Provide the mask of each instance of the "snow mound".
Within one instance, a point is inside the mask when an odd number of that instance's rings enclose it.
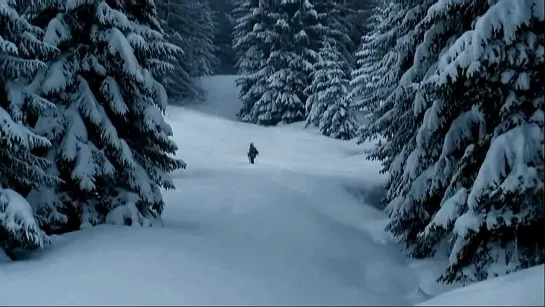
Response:
[[[544,306],[545,300],[545,285],[544,281],[545,271],[545,265],[541,265],[520,271],[507,275],[474,284],[447,292],[415,306]]]

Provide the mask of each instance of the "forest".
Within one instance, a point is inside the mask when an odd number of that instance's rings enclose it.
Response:
[[[387,230],[409,258],[426,259],[443,253],[449,260],[438,280],[443,283],[474,283],[545,263],[545,218],[544,191],[545,162],[545,2],[541,0],[91,0],[5,0],[0,5],[0,86],[3,90],[0,102],[0,246],[10,258],[17,261],[19,253],[48,247],[51,237],[103,224],[158,227],[165,205],[163,191],[177,188],[183,196],[184,187],[175,185],[171,173],[192,165],[174,154],[192,149],[171,139],[177,132],[166,121],[169,107],[201,103],[209,94],[201,86],[202,76],[235,75],[241,106],[236,115],[239,122],[266,127],[303,123],[304,129],[316,129],[322,136],[341,141],[374,144],[361,159],[377,161],[387,180],[381,205],[388,216]]]

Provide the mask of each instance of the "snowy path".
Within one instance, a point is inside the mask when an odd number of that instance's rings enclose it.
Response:
[[[362,203],[345,189],[349,186],[375,187],[381,184],[376,164],[365,161],[354,144],[330,140],[298,127],[262,128],[204,115],[194,111],[183,111],[169,115],[170,120],[193,128],[178,132],[179,144],[191,144],[191,150],[181,154],[188,163],[188,169],[176,174],[176,183],[180,190],[164,194],[169,207],[165,211],[166,226],[187,229],[199,236],[199,255],[220,266],[234,271],[230,285],[231,291],[242,293],[250,281],[252,290],[236,300],[247,303],[294,304],[402,304],[408,302],[402,297],[414,290],[414,285],[405,277],[408,273],[403,258],[393,246],[381,243],[382,238],[376,236],[384,225],[384,213]],[[246,148],[252,140],[261,152],[255,165],[248,164],[245,154]],[[370,174],[367,182],[363,179],[366,171]],[[400,294],[392,296],[392,291]]]
[[[102,226],[54,238],[54,246],[36,255],[32,260],[14,263],[0,263],[0,305],[275,305],[404,305],[424,300],[414,295],[418,286],[437,276],[429,270],[433,265],[427,262],[425,271],[410,264],[384,234],[385,215],[371,205],[377,203],[384,178],[378,175],[379,164],[364,160],[363,153],[365,146],[328,139],[297,125],[267,128],[244,124],[210,114],[222,115],[235,107],[236,94],[231,87],[227,84],[212,80],[209,101],[215,103],[193,108],[171,108],[167,115],[180,148],[179,154],[188,164],[188,169],[173,173],[177,190],[165,192],[164,228],[148,228]],[[250,142],[254,142],[260,152],[256,165],[247,164],[246,151]],[[32,295],[17,295],[21,289],[32,289]]]
[[[424,301],[426,295],[417,291],[418,286],[428,293],[436,294],[446,289],[432,282],[446,266],[442,260],[408,261],[383,233],[386,217],[376,208],[384,178],[378,175],[379,164],[364,160],[364,146],[327,139],[298,125],[266,128],[234,122],[232,118],[239,106],[232,76],[209,77],[206,84],[210,95],[207,103],[197,107],[173,108],[168,111],[168,118],[175,132],[175,138],[181,149],[179,154],[188,164],[188,168],[173,174],[177,190],[165,192],[164,228],[148,228],[103,226],[55,237],[53,246],[37,253],[26,261],[12,262],[0,258],[0,306],[125,305],[143,306],[160,305],[408,305]],[[543,300],[543,265],[535,268],[440,295],[422,304],[427,305],[539,305]],[[250,141],[261,151],[256,165],[249,165],[245,154]]]

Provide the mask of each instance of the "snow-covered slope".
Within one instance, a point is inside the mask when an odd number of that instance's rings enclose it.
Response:
[[[52,238],[54,245],[26,260],[13,263],[0,259],[0,305],[303,305],[403,305],[421,302],[444,289],[432,282],[444,267],[442,260],[408,261],[389,240],[383,231],[386,219],[382,212],[374,208],[378,203],[384,178],[378,175],[379,164],[364,160],[364,146],[328,139],[311,130],[303,130],[300,124],[270,128],[258,127],[231,121],[239,107],[233,76],[219,76],[202,80],[210,91],[207,103],[197,106],[168,109],[168,117],[180,148],[179,154],[188,164],[187,169],[173,174],[178,190],[165,192],[164,228],[146,228],[102,226]],[[254,142],[260,153],[255,166],[248,163],[246,153],[249,142]]]
[[[541,265],[504,276],[492,279],[447,292],[422,303],[417,306],[545,306],[545,266]]]

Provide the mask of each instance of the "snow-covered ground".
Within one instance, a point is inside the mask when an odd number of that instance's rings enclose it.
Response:
[[[165,192],[164,228],[147,228],[102,226],[53,238],[54,245],[24,261],[12,263],[0,260],[0,305],[345,305],[403,305],[419,303],[446,289],[433,282],[446,264],[441,260],[408,261],[383,232],[387,217],[377,208],[384,177],[378,175],[379,163],[364,160],[364,146],[328,139],[311,130],[304,130],[300,124],[268,128],[233,122],[239,104],[233,76],[216,76],[204,80],[209,95],[206,104],[169,109],[167,117],[175,132],[175,138],[180,148],[179,154],[188,164],[187,169],[173,174],[177,190]],[[494,291],[508,286],[517,289],[517,304],[528,305],[543,297],[543,281],[536,278],[541,266],[490,284],[480,284],[440,295],[426,303],[433,305],[468,304],[470,295],[489,293],[494,297],[482,297],[476,304],[492,304],[516,301],[498,300]],[[260,152],[256,165],[248,164],[245,150],[252,141]],[[529,281],[532,286],[520,286]]]
[[[540,265],[531,268],[500,277],[492,279],[447,292],[422,303],[417,306],[545,306],[545,287],[544,283],[545,275],[545,265]]]

